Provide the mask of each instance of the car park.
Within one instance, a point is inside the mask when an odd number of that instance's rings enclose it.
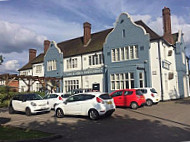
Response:
[[[55,106],[55,116],[59,118],[64,117],[64,115],[79,115],[88,116],[90,119],[95,120],[99,118],[99,116],[105,115],[110,117],[115,110],[115,105],[113,99],[107,93],[95,92],[87,92],[89,93],[84,93],[76,94],[71,96],[63,103],[59,104]]]
[[[51,108],[52,109],[54,109],[56,104],[62,103],[64,101],[70,96],[72,96],[70,94],[58,93],[51,93],[53,94],[49,94],[45,95],[45,97],[43,99],[48,101]]]
[[[38,94],[18,94],[20,95],[16,95],[11,99],[9,107],[9,113],[12,114],[16,112],[16,111],[25,112],[27,116],[31,116],[29,115],[34,114],[40,112],[49,112],[50,110],[49,102],[47,100],[43,100],[43,98]]]
[[[159,102],[160,100],[160,98],[157,92],[154,88],[136,88],[138,89],[142,92],[146,100],[146,102],[147,106],[152,106],[150,105],[155,104]]]
[[[140,90],[136,89],[120,89],[122,90],[117,90],[111,93],[110,95],[114,100],[114,102],[116,106],[125,107],[131,107],[132,109],[136,109],[141,106],[145,104],[146,102],[145,98]]]

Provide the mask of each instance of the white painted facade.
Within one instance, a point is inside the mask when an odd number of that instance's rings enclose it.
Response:
[[[178,75],[176,70],[175,57],[174,48],[175,47],[166,45],[161,39],[158,44],[158,42],[151,42],[150,55],[151,67],[152,83],[152,87],[156,89],[157,90],[160,97],[161,99],[163,94],[163,100],[178,99],[180,96],[178,88]],[[159,59],[160,57],[160,61]],[[161,62],[161,66],[160,64]],[[162,84],[161,82],[162,80]]]

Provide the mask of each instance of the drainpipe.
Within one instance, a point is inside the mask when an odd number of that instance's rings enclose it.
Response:
[[[162,63],[161,65],[161,59],[160,46],[160,42],[158,40],[158,52],[159,60],[160,74],[161,88],[161,99],[163,102],[163,88],[162,75],[162,65],[161,67]]]

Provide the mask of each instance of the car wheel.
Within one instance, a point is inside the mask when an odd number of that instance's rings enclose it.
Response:
[[[138,104],[136,102],[132,102],[130,106],[132,110],[133,109],[137,109],[138,108]]]
[[[147,106],[152,106],[153,103],[152,100],[147,100],[146,102]]]
[[[31,112],[30,108],[26,108],[26,111],[25,112],[27,116],[31,116]]]
[[[56,117],[59,118],[63,118],[64,117],[64,113],[62,109],[60,108],[59,107],[56,111]]]
[[[89,111],[89,118],[92,120],[96,120],[100,117],[99,116],[98,112],[94,109],[93,109]]]
[[[15,111],[14,110],[12,106],[10,106],[9,109],[9,114],[14,114]]]

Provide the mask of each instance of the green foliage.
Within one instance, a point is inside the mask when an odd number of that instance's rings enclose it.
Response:
[[[17,128],[2,126],[0,126],[0,141],[3,140],[15,140],[13,141],[23,140],[32,139],[46,137],[53,135],[51,134],[39,131],[37,131],[26,129]]]

